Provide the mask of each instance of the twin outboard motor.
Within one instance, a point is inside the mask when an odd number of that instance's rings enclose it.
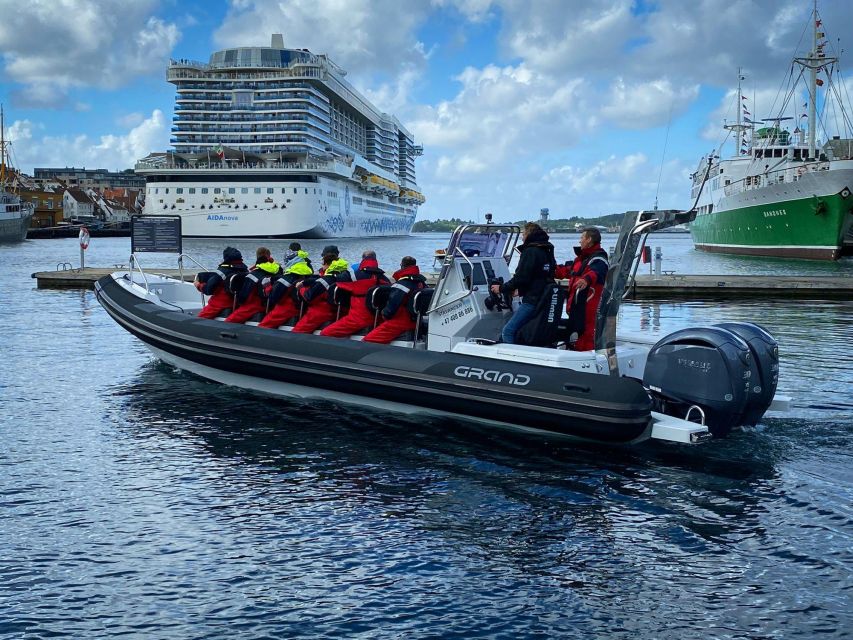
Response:
[[[649,353],[643,379],[644,385],[651,393],[655,410],[681,418],[695,419],[702,415],[709,430],[716,437],[725,436],[735,426],[756,424],[772,402],[778,379],[778,346],[772,336],[758,326],[747,323],[727,323],[713,327],[684,329],[668,335],[655,344]]]

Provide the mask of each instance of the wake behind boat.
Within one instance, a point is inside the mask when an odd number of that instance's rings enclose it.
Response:
[[[774,401],[778,370],[778,350],[774,338],[755,325],[746,323],[682,330],[657,341],[646,336],[616,336],[616,319],[624,288],[649,231],[687,222],[691,213],[655,211],[627,213],[597,318],[596,349],[590,352],[497,343],[497,337],[511,313],[503,304],[496,304],[487,284],[510,276],[509,263],[521,231],[516,225],[463,225],[452,234],[435,288],[415,293],[412,307],[419,317],[413,334],[388,345],[364,343],[359,335],[344,339],[262,328],[253,323],[235,324],[196,317],[203,301],[193,284],[139,271],[113,273],[96,283],[98,301],[119,324],[142,340],[162,361],[218,382],[285,397],[322,398],[405,412],[450,415],[497,426],[536,432],[548,436],[611,444],[637,443],[652,438],[689,443],[727,434],[732,428],[756,423]]]
[[[805,80],[807,91],[805,98],[798,90],[797,81],[792,82],[784,99],[781,113],[761,121],[753,120],[741,88],[742,77],[739,73],[736,100],[736,122],[725,127],[734,134],[735,155],[727,159],[711,156],[710,186],[698,201],[698,214],[690,229],[697,249],[722,253],[829,260],[853,254],[853,240],[849,237],[853,223],[853,139],[850,116],[842,99],[848,95],[840,80],[837,58],[827,54],[824,27],[815,6],[812,16],[812,48],[808,54],[793,60],[791,78]],[[839,117],[829,117],[829,113],[840,115],[846,134],[826,132],[826,141],[820,146],[817,140],[818,123],[825,127]],[[697,195],[705,178],[706,157],[700,161],[699,168],[693,175],[693,198]],[[818,114],[819,87],[825,85],[822,114]],[[783,128],[784,122],[794,120],[794,132]],[[808,123],[804,131],[799,124],[807,114]],[[836,101],[838,109],[829,108]]]

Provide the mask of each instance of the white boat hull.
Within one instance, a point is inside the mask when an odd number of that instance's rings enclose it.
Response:
[[[341,180],[323,178],[318,182],[303,182],[271,179],[263,182],[241,181],[239,176],[228,182],[206,180],[200,176],[198,180],[181,182],[159,181],[152,175],[147,183],[145,215],[180,215],[182,219],[182,236],[188,237],[235,238],[264,238],[269,237],[302,238],[378,237],[408,235],[417,213],[416,205],[393,202],[387,196],[370,192]]]

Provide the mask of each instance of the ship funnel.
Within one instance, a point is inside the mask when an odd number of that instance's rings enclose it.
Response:
[[[276,49],[284,49],[283,36],[282,34],[274,33],[271,38],[271,48]]]

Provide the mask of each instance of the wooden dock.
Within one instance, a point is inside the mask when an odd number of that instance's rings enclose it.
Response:
[[[688,275],[671,274],[658,277],[640,274],[629,288],[629,299],[657,300],[682,299],[710,300],[756,298],[786,300],[790,299],[837,300],[853,300],[853,279],[849,276],[800,276]],[[39,272],[31,274],[37,281],[38,288],[54,288],[92,289],[96,280],[112,272],[126,269],[126,267],[98,268],[83,268]],[[179,277],[178,269],[151,269],[149,273],[166,275],[175,278]],[[184,270],[184,280],[191,281],[195,275],[195,270]],[[425,274],[429,284],[435,284],[435,275]]]

